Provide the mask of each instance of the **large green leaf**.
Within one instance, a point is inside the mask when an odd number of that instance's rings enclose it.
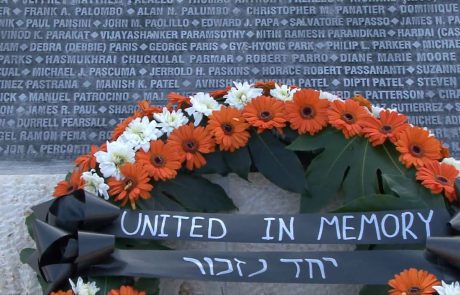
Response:
[[[225,161],[227,166],[231,169],[231,171],[235,173],[243,179],[247,180],[251,165],[251,160],[249,152],[246,146],[233,152],[224,152],[223,157]]]
[[[416,200],[412,199],[407,199],[396,197],[392,195],[381,195],[375,194],[373,195],[356,198],[345,204],[341,207],[333,211],[336,212],[353,212],[376,211],[393,210],[413,208],[419,208],[419,204]]]
[[[227,195],[223,188],[216,184],[200,176],[185,174],[178,174],[174,179],[161,183],[156,191],[162,193],[160,194],[173,198],[175,201],[188,210],[202,212],[210,212],[229,211],[236,208],[231,199]],[[156,197],[154,191],[153,198]]]
[[[153,189],[150,193],[152,198],[148,199],[139,199],[137,202],[138,208],[144,210],[172,211],[186,211],[186,209],[180,204],[170,196],[165,195],[162,190],[163,182],[157,182]]]
[[[32,225],[35,218],[34,214],[32,213],[26,217],[25,222],[27,229],[28,232],[30,237],[33,238],[34,238],[33,233],[33,227]]]
[[[260,173],[262,174],[273,183],[286,190],[294,192],[301,193],[305,190],[305,180],[303,176],[303,168],[298,158],[295,153],[287,149],[285,145],[278,140],[270,131],[266,131],[260,134],[253,132],[249,141],[249,147],[254,164]]]
[[[195,170],[195,173],[200,174],[208,174],[217,173],[224,176],[228,174],[230,171],[230,169],[224,159],[223,152],[217,149],[217,150],[213,152],[208,154],[204,154],[204,158],[206,159],[206,164],[202,167],[199,169]]]
[[[405,168],[399,163],[395,149],[390,145],[384,145],[376,147],[372,147],[368,140],[362,137],[354,137],[350,139],[345,139],[341,132],[337,130],[328,129],[315,136],[303,135],[298,137],[288,148],[297,151],[315,151],[322,150],[311,162],[306,172],[307,185],[311,199],[316,199],[310,211],[316,211],[328,205],[337,197],[343,197],[345,204],[357,198],[381,193],[381,184],[379,180],[381,173],[400,175],[405,175]]]
[[[20,255],[20,260],[23,264],[27,263],[28,260],[30,256],[35,250],[36,249],[29,248],[25,248],[21,250]]]
[[[382,177],[386,187],[393,193],[398,196],[402,199],[410,201],[417,204],[413,208],[427,208],[444,207],[445,203],[444,198],[442,194],[432,194],[431,191],[424,187],[419,183],[415,180],[415,176],[409,177],[403,176],[401,175],[383,174]]]

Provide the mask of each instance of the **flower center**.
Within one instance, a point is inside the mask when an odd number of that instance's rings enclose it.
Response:
[[[188,139],[190,140],[185,140],[183,143],[183,147],[184,151],[192,153],[196,152],[198,149],[198,145],[196,141],[192,139]]]
[[[302,108],[300,113],[303,118],[309,119],[313,117],[314,117],[315,113],[314,109],[309,105],[307,105]]]
[[[420,157],[423,155],[423,152],[420,146],[416,144],[415,144],[410,147],[410,151],[413,156]]]
[[[264,121],[268,121],[272,119],[273,117],[270,111],[264,110],[266,111],[261,111],[260,114],[260,118]]]
[[[383,125],[380,130],[381,132],[385,134],[390,133],[391,133],[392,130],[392,126],[388,125]]]
[[[112,157],[114,164],[118,167],[122,166],[124,164],[129,161],[128,160],[127,157],[123,154],[114,153]]]
[[[436,179],[438,182],[444,185],[447,185],[449,182],[447,178],[443,176],[437,176]]]
[[[128,179],[125,183],[124,191],[125,190],[129,190],[133,185],[134,184],[133,181]]]
[[[221,126],[224,133],[224,134],[229,135],[231,135],[233,133],[233,129],[234,129],[232,125],[229,123],[223,123],[225,124],[221,124],[223,125]]]
[[[412,287],[408,289],[406,293],[405,291],[403,294],[410,295],[420,295],[422,294],[421,290],[422,291],[419,287]]]
[[[160,155],[155,155],[151,157],[151,161],[154,166],[157,167],[163,167],[165,165],[165,161],[163,157]]]
[[[348,113],[344,113],[342,116],[342,118],[345,122],[349,124],[353,124],[355,122],[355,118],[354,118],[353,114]]]

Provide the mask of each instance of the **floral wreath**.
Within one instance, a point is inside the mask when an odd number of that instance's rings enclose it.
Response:
[[[210,173],[225,175],[232,172],[247,180],[249,171],[258,171],[276,185],[286,190],[302,194],[300,212],[316,212],[333,204],[335,211],[361,211],[445,207],[457,211],[458,202],[455,182],[459,178],[460,162],[450,157],[448,148],[425,128],[408,124],[408,117],[395,110],[381,108],[359,95],[345,100],[326,92],[278,84],[273,81],[251,84],[234,82],[233,86],[207,93],[201,92],[189,97],[176,93],[169,93],[166,107],[153,106],[147,101],[140,101],[138,110],[118,124],[112,134],[111,140],[100,146],[92,145],[89,153],[76,158],[74,170],[55,187],[53,196],[61,197],[80,189],[84,189],[120,206],[129,206],[133,209],[182,210],[209,212],[228,211],[236,208],[223,189],[201,176]],[[438,281],[435,276],[423,270],[407,269],[389,281],[390,294],[458,294],[460,287],[458,282],[449,285]],[[109,295],[150,294],[156,293],[157,285],[131,281],[110,291]],[[75,285],[71,280],[72,290],[54,292],[50,294],[95,294],[99,289],[94,282],[84,284],[80,277]],[[376,291],[369,287],[369,295]]]

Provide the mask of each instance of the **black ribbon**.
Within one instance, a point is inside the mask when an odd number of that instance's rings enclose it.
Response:
[[[282,215],[258,215],[205,214],[143,211],[139,212],[124,211],[86,192],[78,191],[73,194],[34,207],[34,213],[37,218],[34,222],[33,233],[38,248],[30,257],[28,262],[49,284],[48,292],[58,289],[69,277],[80,275],[99,276],[165,277],[200,280],[252,282],[347,284],[386,284],[395,274],[412,267],[426,270],[445,281],[458,280],[460,267],[460,236],[450,236],[460,230],[460,214],[449,220],[443,210],[433,210],[431,233],[442,234],[442,237],[422,237],[418,242],[426,240],[426,251],[406,250],[335,252],[252,252],[176,251],[120,250],[114,248],[115,235],[106,233],[111,232],[126,238],[116,229],[123,216],[133,215],[132,220],[139,220],[139,214],[143,214],[142,219],[153,216],[179,214],[184,217],[221,218],[229,229],[236,231],[230,236],[239,241],[256,241],[251,236],[261,225],[256,222],[265,218],[281,218],[286,220],[294,216]],[[378,218],[390,214],[432,212],[428,210],[412,210],[342,214],[315,214],[293,215],[301,220],[299,230],[307,232],[313,230],[302,226],[315,224],[310,218],[326,217],[330,222],[335,218],[349,220],[348,229],[356,224],[351,221],[357,216],[365,216],[369,221],[372,215]],[[338,242],[336,230],[324,234],[326,238],[318,243],[336,242],[344,243],[343,239]],[[178,238],[177,226],[165,225],[157,230],[175,230],[175,235],[162,238],[169,239]],[[414,224],[413,233],[423,233],[423,228]],[[83,231],[82,229],[103,231],[98,233]],[[300,241],[312,241],[311,236]],[[185,227],[187,231],[191,231],[192,227]],[[205,233],[210,227],[203,227]],[[383,242],[392,243],[389,239]]]
[[[36,217],[50,224],[72,232],[79,230],[94,230],[122,238],[164,240],[188,240],[257,243],[349,244],[424,244],[427,236],[447,236],[450,231],[448,224],[450,216],[445,208],[430,209],[328,214],[305,214],[289,215],[271,214],[257,215],[221,214],[122,210],[90,193],[80,190],[71,194],[37,206],[33,208]],[[426,220],[430,220],[428,230]]]
[[[88,269],[93,265],[101,262],[107,259],[114,250],[115,240],[115,236],[91,232],[79,231],[73,234],[36,219],[33,225],[33,232],[37,248],[33,254],[28,258],[28,263],[49,285],[47,293],[54,290],[70,277],[81,273]]]
[[[120,213],[120,209],[116,206],[84,190],[77,190],[72,193],[40,204],[36,206],[32,207],[35,217],[52,225],[66,230],[70,232],[75,232],[78,230],[89,230],[94,231],[105,227],[111,224],[116,220]]]
[[[426,242],[426,249],[429,254],[434,255],[437,259],[439,263],[443,263],[452,267],[460,270],[460,236],[454,234],[460,233],[460,213],[458,213],[450,220],[449,224],[452,230],[452,236],[445,236],[429,237]]]

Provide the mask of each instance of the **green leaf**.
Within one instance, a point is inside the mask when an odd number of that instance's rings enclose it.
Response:
[[[199,169],[195,170],[195,173],[200,174],[210,174],[217,173],[224,176],[228,174],[230,172],[230,168],[228,167],[226,162],[224,159],[223,152],[222,152],[218,149],[213,152],[208,154],[203,155],[206,160],[206,164],[202,167]]]
[[[267,131],[260,134],[253,132],[249,141],[249,147],[254,164],[260,173],[273,183],[286,190],[294,192],[301,193],[305,190],[305,180],[303,176],[303,168],[298,158],[295,153],[287,149],[285,145],[278,140],[271,132]]]
[[[311,213],[318,212],[324,206],[323,201],[321,198],[313,198],[309,191],[307,190],[301,194],[300,205],[300,213]]]
[[[20,261],[24,264],[26,264],[30,256],[35,250],[36,249],[29,248],[25,248],[21,250],[20,255]]]
[[[175,178],[163,183],[159,189],[162,194],[170,196],[188,210],[202,212],[212,212],[229,211],[236,208],[232,200],[227,195],[223,188],[200,176],[184,174],[178,174]]]
[[[139,209],[144,210],[173,211],[186,211],[186,209],[180,204],[169,196],[165,195],[162,191],[162,186],[163,182],[157,182],[154,186],[153,190],[150,193],[152,198],[148,199],[139,199],[137,202]]]
[[[246,146],[242,148],[238,149],[233,152],[224,152],[223,157],[225,161],[227,166],[231,169],[231,171],[235,173],[243,179],[248,180],[248,175],[250,170],[251,164],[251,160],[248,148]]]
[[[33,232],[33,228],[32,224],[35,218],[34,214],[33,213],[26,217],[25,222],[27,229],[28,232],[30,237],[34,239]]]
[[[385,285],[365,285],[360,291],[359,295],[387,295],[389,290],[389,287]]]
[[[43,294],[46,294],[47,288],[48,290],[48,286],[49,284],[42,278],[43,277],[38,275],[36,276],[41,288],[43,292]]]
[[[348,202],[338,209],[334,210],[334,212],[357,212],[374,211],[395,210],[413,208],[418,208],[419,205],[417,204],[416,200],[412,200],[401,198],[396,197],[392,195],[384,195],[374,194],[376,195],[367,196],[356,198]]]
[[[139,291],[145,291],[147,295],[154,295],[159,294],[159,279],[153,278],[140,278],[135,282],[134,287]]]
[[[391,190],[391,192],[397,195],[402,199],[409,200],[417,204],[418,206],[412,208],[429,208],[444,207],[445,203],[444,198],[442,194],[432,194],[431,191],[424,187],[414,179],[415,176],[411,177],[401,176],[402,175],[383,174],[382,177],[386,187]]]
[[[288,148],[297,151],[319,151],[318,155],[312,160],[306,172],[307,186],[312,199],[317,199],[315,209],[318,210],[325,207],[338,197],[343,196],[345,202],[349,202],[356,198],[380,193],[381,184],[379,180],[379,173],[384,173],[404,175],[406,170],[398,161],[396,150],[390,145],[384,145],[376,147],[372,147],[368,140],[362,137],[345,138],[339,130],[327,129],[314,136],[304,135],[298,137]]]

